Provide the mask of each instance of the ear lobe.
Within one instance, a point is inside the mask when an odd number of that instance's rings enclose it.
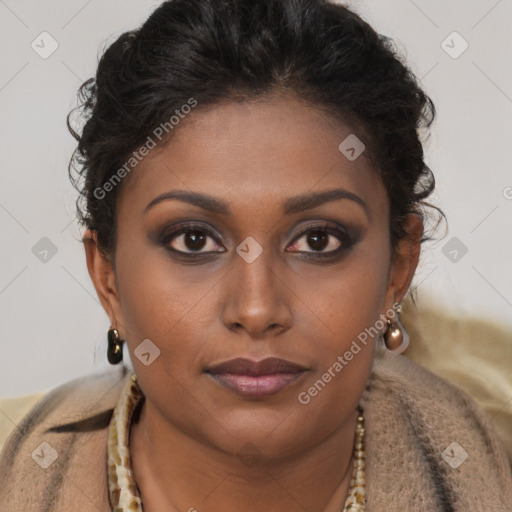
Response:
[[[404,238],[399,241],[393,261],[389,287],[393,288],[394,302],[400,302],[408,290],[414,276],[419,260],[421,249],[421,241],[424,229],[422,219],[416,214],[411,213],[407,215],[404,221],[403,226],[407,234]]]
[[[118,308],[119,301],[117,291],[115,287],[115,282],[113,268],[111,263],[103,254],[100,249],[98,244],[96,231],[87,229],[82,238],[86,254],[86,259],[89,275],[93,283],[101,303],[109,317],[112,324],[116,325],[116,312]]]

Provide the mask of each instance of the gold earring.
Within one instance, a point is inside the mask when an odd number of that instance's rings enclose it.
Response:
[[[114,328],[110,328],[107,334],[108,344],[107,355],[109,363],[113,365],[120,363],[123,358],[122,347],[123,342],[120,338],[118,330]]]
[[[388,319],[386,319],[388,326],[386,331],[384,334],[384,341],[387,349],[392,352],[400,354],[406,350],[409,344],[410,340],[409,336],[407,332],[401,323],[397,311],[396,315],[396,319],[392,322]]]

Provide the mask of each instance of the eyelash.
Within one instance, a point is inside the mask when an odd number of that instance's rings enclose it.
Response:
[[[325,252],[315,251],[293,251],[307,256],[304,257],[323,258],[333,258],[348,250],[355,242],[348,233],[343,230],[337,229],[326,223],[318,223],[320,224],[309,225],[297,234],[290,245],[296,244],[305,234],[319,232],[333,236],[341,243],[337,249]],[[189,252],[177,250],[169,247],[170,242],[182,234],[197,231],[213,239],[218,244],[216,235],[210,229],[203,225],[191,224],[186,224],[179,227],[171,232],[160,237],[161,243],[169,252],[188,258],[195,258],[212,254],[225,252],[227,251],[209,251],[203,252],[193,251]]]

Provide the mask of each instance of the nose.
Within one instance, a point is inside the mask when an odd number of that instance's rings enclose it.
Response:
[[[255,261],[248,263],[238,256],[234,263],[234,267],[228,276],[223,313],[223,322],[228,329],[244,333],[254,339],[264,339],[278,335],[290,328],[292,323],[292,314],[290,308],[289,298],[291,294],[283,276],[278,275],[277,271],[272,268],[269,260],[264,251]]]

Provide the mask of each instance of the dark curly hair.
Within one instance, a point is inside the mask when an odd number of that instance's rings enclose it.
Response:
[[[170,0],[161,4],[138,30],[125,32],[104,51],[98,65],[96,76],[83,83],[78,92],[79,106],[70,112],[67,119],[68,128],[78,142],[69,165],[70,179],[80,194],[76,202],[79,223],[97,232],[98,245],[104,255],[114,258],[116,242],[116,199],[122,184],[112,188],[104,197],[98,198],[97,190],[105,185],[158,126],[169,122],[170,116],[193,98],[199,106],[195,109],[225,101],[246,101],[277,90],[292,91],[330,116],[352,127],[366,144],[365,153],[381,176],[390,200],[390,244],[393,249],[406,234],[401,222],[408,213],[417,213],[425,221],[425,200],[435,188],[434,176],[424,161],[420,129],[430,127],[435,115],[435,108],[431,100],[421,89],[414,75],[401,60],[392,41],[381,35],[347,7],[324,0]],[[69,118],[76,110],[84,123],[81,136],[72,127]],[[172,131],[168,134],[161,144],[171,139]],[[424,233],[422,242],[432,237]]]

